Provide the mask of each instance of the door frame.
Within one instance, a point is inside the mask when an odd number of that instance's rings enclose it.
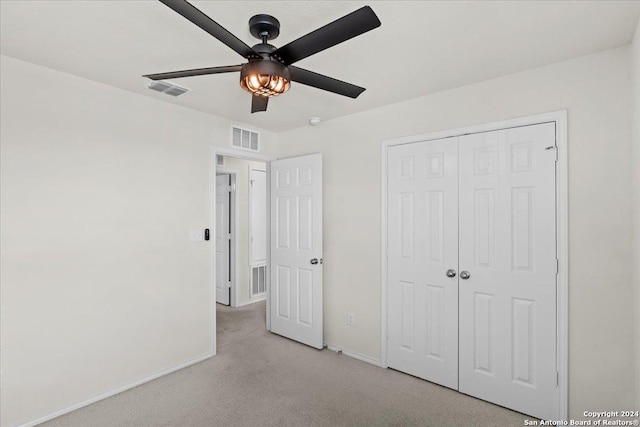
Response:
[[[211,230],[216,223],[215,204],[216,187],[215,182],[216,172],[224,170],[224,168],[217,165],[216,156],[219,155],[248,160],[260,161],[265,162],[266,166],[267,180],[267,197],[270,197],[269,183],[270,181],[270,162],[277,158],[274,156],[261,154],[243,150],[220,147],[221,146],[210,146],[210,162],[211,166],[209,180],[210,185],[209,194],[210,217],[209,222]],[[212,338],[211,342],[210,355],[214,357],[217,353],[216,312],[215,283],[216,274],[215,257],[215,239],[211,239],[211,249],[209,257],[211,266],[210,283],[210,335]],[[267,304],[266,322],[267,330],[270,330],[269,309],[269,305]],[[266,282],[267,298],[270,292],[270,284],[267,277]],[[267,255],[267,263],[270,263],[270,255],[268,250]],[[266,222],[270,222],[269,212],[267,212]],[[270,244],[270,236],[267,234],[267,243]]]
[[[551,122],[555,122],[557,155],[556,172],[556,248],[559,265],[558,269],[556,294],[557,302],[557,326],[556,359],[558,374],[558,413],[556,419],[568,420],[568,281],[569,274],[568,239],[568,167],[567,144],[567,109],[535,115],[522,117],[405,137],[381,140],[381,280],[381,365],[387,368],[387,339],[388,335],[387,322],[387,218],[387,151],[389,147],[484,132]]]
[[[230,281],[230,292],[229,307],[237,307],[237,295],[236,278],[238,277],[237,252],[238,214],[237,206],[236,189],[237,170],[222,166],[217,168],[216,177],[220,174],[230,176],[230,197],[229,206],[230,208],[229,217],[231,233],[231,242],[229,250],[230,269],[229,273]],[[214,240],[214,247],[215,245],[215,237]]]
[[[260,262],[256,262],[255,260],[252,260],[251,253],[251,249],[252,243],[251,239],[253,235],[253,222],[251,216],[253,212],[253,201],[252,184],[251,175],[253,171],[265,172],[265,185],[268,184],[267,173],[265,163],[265,169],[261,169],[254,166],[248,166],[249,188],[248,194],[249,198],[248,202],[249,222],[249,232],[247,237],[249,249],[249,265],[252,267],[264,265]],[[265,200],[265,217],[268,217],[266,211],[270,209],[268,209],[269,200]],[[265,229],[265,234],[269,234],[268,229],[270,224],[266,224]],[[268,259],[269,248],[266,249],[267,255],[266,253],[265,264]],[[265,195],[269,195],[269,189],[266,189]],[[266,293],[266,287],[265,290]]]

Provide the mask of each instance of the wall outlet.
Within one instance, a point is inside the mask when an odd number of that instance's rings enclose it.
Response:
[[[348,312],[347,315],[347,324],[351,326],[354,326],[355,324],[355,317],[354,313]]]

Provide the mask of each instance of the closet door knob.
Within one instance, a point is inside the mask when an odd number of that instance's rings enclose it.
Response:
[[[448,269],[446,273],[447,277],[452,278],[456,276],[456,271],[452,269]]]
[[[466,280],[470,278],[470,273],[467,271],[462,271],[460,274],[460,278],[464,280]]]

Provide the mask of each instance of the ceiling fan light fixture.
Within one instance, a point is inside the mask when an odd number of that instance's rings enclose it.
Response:
[[[264,14],[254,15],[249,21],[250,34],[262,41],[252,48],[186,0],[159,0],[165,5],[221,42],[249,61],[245,64],[203,68],[143,75],[152,80],[160,80],[185,77],[236,72],[240,71],[240,85],[246,91],[252,94],[251,113],[266,112],[269,98],[280,95],[290,89],[291,81],[355,99],[363,92],[365,88],[294,66],[296,62],[363,34],[380,26],[381,22],[369,6],[364,6],[279,48],[271,45],[267,42],[279,36],[280,22],[271,15]]]
[[[240,84],[243,89],[253,94],[264,97],[272,97],[277,96],[287,91],[290,87],[290,76],[287,67],[277,62],[265,60],[261,61],[254,61],[243,65],[240,77]]]

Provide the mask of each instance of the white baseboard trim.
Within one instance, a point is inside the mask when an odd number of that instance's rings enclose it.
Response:
[[[262,301],[265,301],[266,299],[266,294],[264,294],[264,295],[252,298],[252,299],[245,301],[237,305],[237,307],[241,307],[245,306]]]
[[[147,377],[141,379],[134,382],[80,402],[26,423],[22,424],[16,427],[31,427],[45,422],[71,412],[99,401],[115,395],[138,386],[168,374],[195,364],[212,357],[213,353],[209,352],[180,364],[161,371]]]
[[[364,355],[354,352],[347,350],[341,349],[333,345],[328,343],[324,343],[328,350],[341,353],[345,355],[353,358],[373,365],[379,367],[386,368],[382,364],[380,360],[374,359]]]

